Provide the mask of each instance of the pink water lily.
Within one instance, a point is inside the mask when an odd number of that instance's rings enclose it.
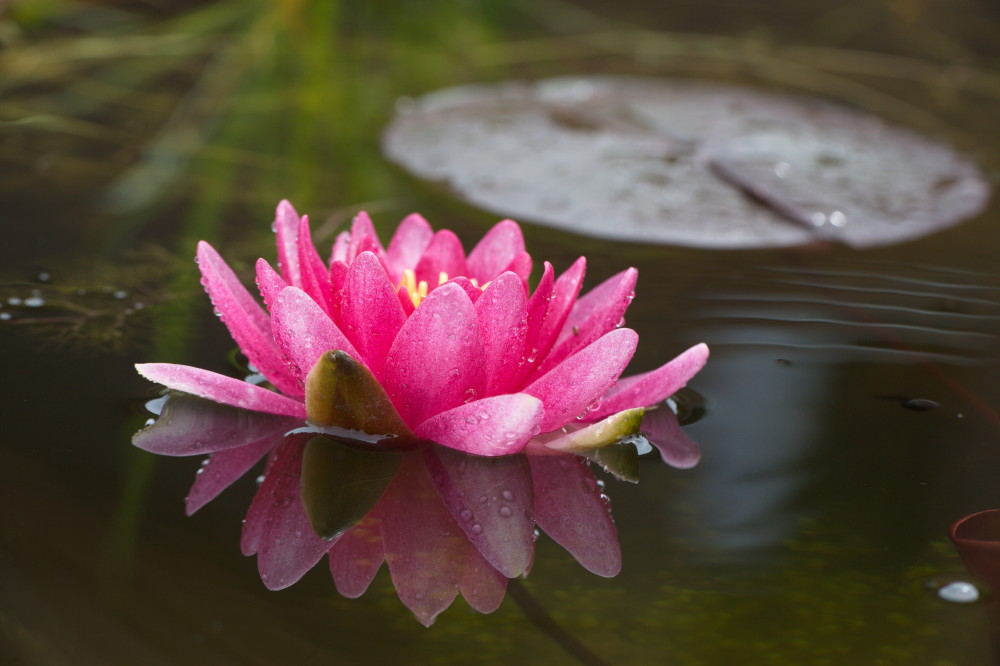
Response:
[[[656,370],[618,381],[636,348],[638,335],[620,324],[634,293],[637,271],[629,267],[580,297],[586,263],[582,257],[557,278],[548,261],[533,292],[527,283],[533,265],[517,223],[502,220],[466,255],[458,238],[448,230],[434,232],[422,217],[410,214],[398,227],[387,248],[382,245],[368,216],[362,212],[335,241],[329,260],[323,261],[311,239],[308,217],[300,217],[286,200],[277,207],[275,223],[280,274],[263,258],[257,262],[257,284],[267,310],[263,309],[210,244],[201,242],[196,253],[203,284],[221,318],[244,354],[276,391],[192,367],[158,363],[137,365],[139,372],[152,381],[214,401],[255,411],[306,418],[307,376],[324,352],[337,349],[360,362],[380,384],[403,422],[415,436],[476,455],[495,456],[520,452],[534,437],[606,419],[626,410],[655,405],[682,387],[705,364],[709,349],[698,344]]]

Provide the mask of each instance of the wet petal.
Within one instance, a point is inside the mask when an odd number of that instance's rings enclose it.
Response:
[[[289,285],[271,266],[265,259],[259,258],[256,264],[256,283],[266,306],[269,311],[273,307],[273,303],[282,290]]]
[[[709,354],[708,346],[702,343],[692,347],[658,369],[645,373],[624,378],[603,397],[599,408],[591,414],[590,419],[597,419],[624,409],[653,405],[665,399],[685,386],[690,379],[706,364]]]
[[[525,251],[525,245],[521,229],[514,221],[507,219],[499,222],[490,229],[476,245],[468,255],[468,275],[483,284],[492,280],[509,266],[516,257]]]
[[[416,435],[444,446],[478,456],[504,456],[521,451],[536,431],[543,416],[542,402],[535,397],[522,393],[495,396],[461,405],[433,416],[422,423],[415,430]]]
[[[546,358],[565,322],[581,288],[586,268],[586,259],[580,256],[555,282],[541,319],[536,325],[536,331],[531,337],[532,342],[526,344],[526,362],[519,373],[515,386],[522,386],[524,381],[536,376],[539,365]]]
[[[194,482],[185,500],[186,515],[190,516],[221,493],[225,489],[246,473],[256,464],[275,446],[284,438],[284,434],[275,434],[264,437],[244,446],[216,452],[210,455],[199,469]]]
[[[348,252],[348,263],[353,262],[362,252],[369,251],[374,253],[380,260],[384,260],[385,253],[373,224],[367,213],[362,211],[353,219],[350,237],[350,246]]]
[[[601,491],[586,460],[572,455],[555,456],[528,456],[532,471],[535,499],[535,519],[541,529],[569,552],[587,570],[604,577],[614,577],[621,570],[621,554],[615,526],[609,510],[608,501]]]
[[[472,544],[492,567],[507,577],[521,576],[531,563],[534,543],[533,495],[530,466],[525,456],[507,456],[495,458],[477,458],[441,447],[425,450],[425,460],[433,481],[451,514]]]
[[[525,388],[524,392],[538,397],[544,403],[545,413],[540,427],[542,432],[554,430],[578,416],[586,414],[587,408],[603,395],[613,384],[630,361],[638,342],[638,335],[630,329],[621,328],[611,331],[564,361]]]
[[[300,224],[300,218],[291,203],[286,200],[282,200],[277,207],[274,228],[276,236],[279,269],[286,283],[292,286],[302,287],[302,281],[299,266],[298,235]]]
[[[369,252],[364,252],[350,265],[341,306],[341,323],[344,331],[354,342],[367,366],[376,377],[380,376],[389,350],[398,332],[406,320],[406,315],[400,303],[393,286],[376,256]]]
[[[462,288],[454,284],[445,284],[431,292],[404,324],[390,350],[383,375],[383,383],[390,397],[407,424],[418,424],[435,414],[463,404],[469,397],[481,395],[483,390],[482,345],[474,307]]]
[[[305,409],[302,403],[256,385],[195,367],[165,363],[136,364],[137,371],[146,378],[174,390],[188,393],[217,402],[253,411],[305,418]]]
[[[298,234],[298,251],[299,269],[302,282],[301,288],[326,312],[330,314],[330,305],[331,291],[328,269],[320,257],[311,239],[308,216],[302,216]]]
[[[450,277],[469,275],[464,252],[460,241],[454,233],[448,230],[442,230],[435,234],[425,249],[415,268],[416,281],[426,281],[431,289],[439,284],[441,272]]]
[[[287,287],[280,293],[273,306],[272,319],[272,328],[280,349],[289,362],[293,373],[300,381],[305,379],[306,375],[323,353],[328,350],[341,350],[355,358],[360,358],[359,354],[333,321],[304,291],[295,287]]]
[[[202,282],[217,312],[233,338],[252,364],[283,392],[294,395],[298,392],[295,382],[286,369],[270,333],[270,324],[267,314],[242,284],[227,264],[209,244],[202,241],[198,244],[197,259],[202,276]]]
[[[475,303],[475,307],[483,341],[483,361],[485,376],[486,395],[495,395],[507,387],[514,372],[518,369],[524,346],[527,324],[526,298],[521,280],[514,273],[505,272],[489,284]]]
[[[575,352],[621,324],[625,312],[634,297],[637,272],[634,268],[630,268],[609,279],[578,300],[572,310],[556,343],[542,364],[539,372],[545,372]]]

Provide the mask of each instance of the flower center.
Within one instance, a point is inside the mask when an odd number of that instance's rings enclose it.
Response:
[[[403,269],[403,277],[397,289],[405,288],[410,299],[415,307],[419,306],[422,301],[426,298],[430,290],[428,283],[425,279],[417,282],[414,270],[410,269]],[[440,286],[446,283],[449,279],[448,274],[442,271],[439,274],[436,286]],[[481,289],[485,289],[489,282],[480,287],[476,279],[470,278],[470,282],[475,286]]]

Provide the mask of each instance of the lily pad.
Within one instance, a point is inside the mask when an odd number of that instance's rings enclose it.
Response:
[[[982,211],[991,189],[976,166],[949,147],[860,111],[822,100],[715,83],[608,76],[585,78],[577,77],[452,88],[423,96],[394,119],[382,138],[385,154],[421,178],[447,183],[461,198],[495,213],[603,238],[713,248],[789,247],[827,239],[860,248],[886,245],[916,238],[956,224]]]

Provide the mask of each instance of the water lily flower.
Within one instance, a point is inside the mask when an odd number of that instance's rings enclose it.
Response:
[[[169,388],[249,410],[301,418],[308,416],[309,376],[325,352],[335,350],[360,363],[382,390],[408,434],[476,455],[495,456],[520,452],[537,436],[598,422],[626,411],[655,405],[681,388],[705,363],[709,349],[701,343],[655,370],[618,381],[639,343],[637,333],[620,325],[633,295],[638,271],[629,267],[580,297],[586,262],[582,257],[557,278],[548,261],[533,292],[527,283],[532,264],[517,223],[502,220],[466,255],[458,238],[448,230],[435,232],[419,214],[404,219],[384,249],[367,214],[361,213],[335,241],[329,261],[322,260],[311,239],[309,221],[284,200],[277,208],[275,223],[280,274],[262,259],[257,262],[257,284],[267,310],[262,308],[216,251],[206,241],[199,244],[197,256],[203,284],[215,308],[243,353],[277,391],[192,367],[158,363],[137,365],[140,374]]]
[[[603,497],[583,455],[609,467],[626,441],[642,432],[670,464],[686,468],[698,462],[697,445],[684,437],[664,400],[683,386],[706,363],[708,348],[698,344],[656,370],[620,379],[636,348],[638,334],[622,326],[638,274],[630,267],[580,296],[586,261],[581,257],[559,277],[547,261],[534,291],[527,284],[532,265],[518,224],[508,220],[496,224],[467,255],[452,231],[435,231],[417,214],[405,218],[385,248],[364,212],[337,238],[328,261],[322,260],[311,238],[308,220],[282,201],[275,217],[279,271],[261,258],[255,267],[263,308],[209,243],[199,243],[197,258],[204,286],[219,316],[262,380],[246,381],[188,366],[160,363],[138,364],[139,373],[173,391],[156,423],[133,437],[136,446],[161,455],[208,455],[186,500],[192,514],[265,457],[266,470],[243,527],[242,551],[256,556],[262,580],[270,590],[290,586],[327,554],[338,589],[347,596],[361,595],[384,559],[402,600],[428,625],[460,591],[473,607],[487,613],[499,604],[508,578],[525,574],[531,562],[536,524],[571,551],[585,567],[601,575],[616,575],[620,564],[617,538]],[[430,562],[410,566],[416,553],[437,553]],[[581,501],[580,485],[594,491]],[[455,536],[441,543],[433,534]]]

